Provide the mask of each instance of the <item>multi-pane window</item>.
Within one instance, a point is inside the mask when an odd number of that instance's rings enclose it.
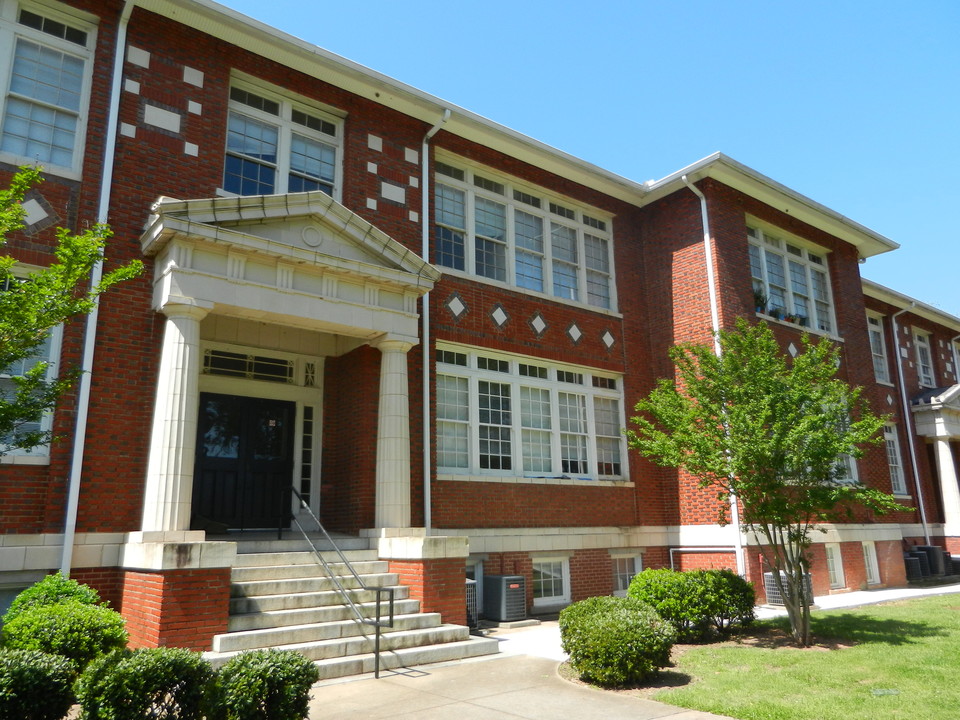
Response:
[[[38,163],[54,173],[58,168],[79,171],[89,90],[92,49],[95,38],[93,28],[80,20],[45,7],[21,7],[13,3],[0,3],[0,47],[6,48],[0,59],[0,77],[9,78],[2,100],[2,128],[0,132],[0,153],[21,162]]]
[[[437,381],[436,400],[437,464],[442,470],[462,474],[495,475],[514,477],[613,479],[623,478],[622,393],[619,378],[512,357],[441,349],[437,351]]]
[[[224,169],[223,188],[227,192],[242,195],[273,194],[291,192],[321,191],[333,196],[337,192],[341,127],[334,117],[261,89],[235,84],[231,87]]]
[[[840,545],[836,543],[826,543],[825,549],[830,588],[837,589],[845,587],[845,582]]]
[[[868,585],[877,584],[881,583],[875,544],[873,541],[864,541],[862,544],[864,558],[866,581]]]
[[[891,482],[891,489],[894,494],[903,495],[907,495],[907,491],[896,425],[888,423],[884,425],[884,440],[886,451]]]
[[[618,596],[624,596],[633,578],[642,570],[640,557],[636,556],[615,556],[611,558],[612,564],[612,582],[614,594]]]
[[[832,334],[835,327],[826,257],[823,253],[813,251],[756,227],[748,227],[749,255],[754,294],[758,297],[762,296],[766,299],[765,309],[767,314],[773,317],[791,320],[801,325]]]
[[[868,316],[868,327],[869,337],[875,375],[877,381],[882,382],[889,382],[890,380],[885,346],[883,326],[881,318],[873,316]]]
[[[569,563],[566,558],[541,558],[534,560],[532,564],[533,580],[533,592],[534,606],[555,605],[570,602]]]
[[[605,309],[614,309],[614,290],[609,221],[584,211],[568,201],[551,200],[546,194],[519,187],[486,171],[457,167],[438,160],[436,164],[434,260],[438,265],[529,290]]]
[[[45,336],[41,344],[34,349],[29,356],[17,360],[5,367],[0,367],[0,397],[7,399],[13,398],[19,388],[16,378],[22,377],[41,363],[46,363],[45,380],[50,381],[56,377],[56,366],[60,348],[61,328],[57,327]],[[48,432],[51,428],[52,414],[48,412],[36,421],[21,423],[16,429],[16,433]],[[30,455],[44,458],[48,453],[48,446],[35,447],[30,451],[3,447],[11,439],[0,437],[0,447],[8,456],[17,456]],[[0,279],[0,293],[9,292],[20,280],[9,278],[5,280]]]
[[[927,387],[935,387],[935,382],[929,335],[922,332],[915,331],[914,336],[917,366],[920,384]]]

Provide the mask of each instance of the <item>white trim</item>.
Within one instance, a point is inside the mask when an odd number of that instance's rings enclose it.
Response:
[[[846,587],[841,548],[838,543],[824,543],[824,547],[827,565],[830,589],[841,589]]]
[[[876,552],[876,547],[874,541],[863,541],[862,545],[865,569],[865,576],[867,585],[876,585],[881,583],[881,579]]]

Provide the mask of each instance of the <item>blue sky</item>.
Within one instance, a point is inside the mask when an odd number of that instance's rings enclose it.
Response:
[[[809,0],[803,2],[602,0],[589,3],[488,1],[483,3],[374,1],[329,3],[229,0],[225,4],[243,13],[631,179],[657,179],[718,150],[901,244],[901,249],[869,260],[861,268],[864,276],[960,317],[960,179],[955,178],[960,155],[960,1],[921,0],[917,2]]]

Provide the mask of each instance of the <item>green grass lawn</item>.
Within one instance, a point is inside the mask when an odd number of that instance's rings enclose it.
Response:
[[[675,667],[665,672],[661,683],[673,687],[653,694],[653,699],[684,707],[750,720],[915,720],[960,718],[960,595],[946,595],[831,612],[814,611],[812,628],[818,646],[802,650],[789,646],[786,619],[763,622],[736,641],[695,647],[677,657]]]

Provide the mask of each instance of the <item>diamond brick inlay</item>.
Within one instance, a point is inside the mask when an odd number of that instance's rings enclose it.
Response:
[[[613,346],[615,342],[615,338],[609,330],[606,330],[602,336],[601,339],[605,346],[609,349]]]
[[[455,319],[459,319],[467,310],[467,306],[462,301],[458,294],[454,293],[446,302],[446,306]]]
[[[788,349],[788,351],[792,357],[796,357],[799,351],[798,350],[792,342],[791,342],[787,349]]]
[[[567,331],[569,336],[575,344],[578,344],[581,339],[583,334],[579,327],[574,323],[570,325]]]
[[[529,325],[537,337],[541,338],[548,326],[547,322],[538,311],[529,321]]]
[[[490,317],[497,326],[498,328],[502,328],[509,320],[509,316],[500,304],[498,302],[490,314]]]

